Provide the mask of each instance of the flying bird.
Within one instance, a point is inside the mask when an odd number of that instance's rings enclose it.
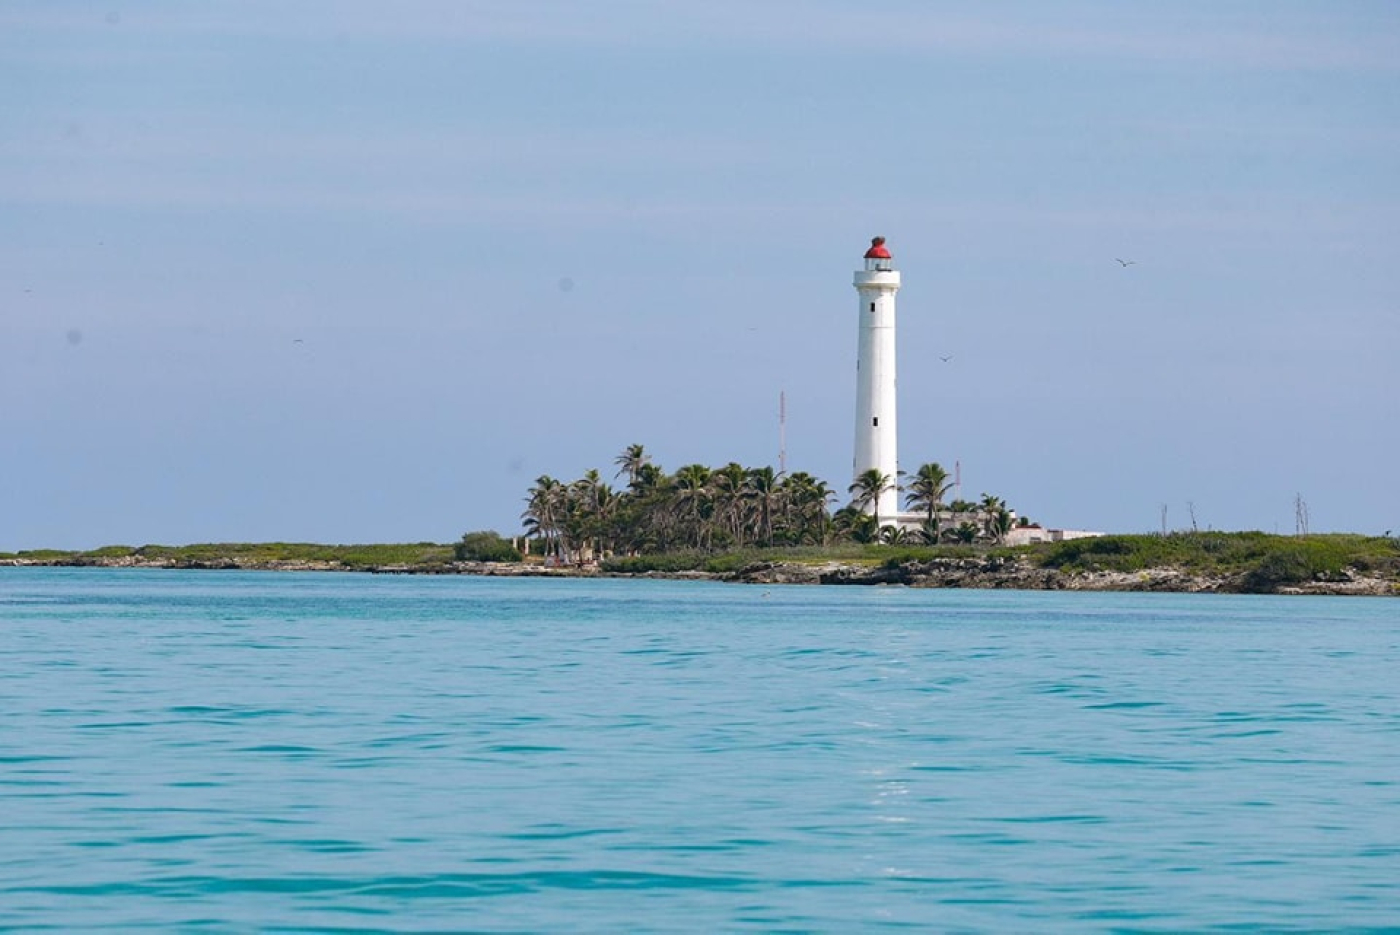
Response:
[[[953,358],[952,354],[948,356],[940,356],[940,360],[946,363],[951,361]]]
[[[1121,266],[1126,268],[1128,266],[1133,265],[1137,262],[1133,260],[1127,260],[1119,258],[1115,258],[1116,260]]]

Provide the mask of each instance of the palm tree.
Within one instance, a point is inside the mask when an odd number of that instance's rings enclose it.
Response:
[[[824,481],[813,477],[807,489],[809,507],[815,519],[817,530],[817,536],[814,544],[824,546],[827,542],[831,525],[831,518],[828,508],[831,503],[837,499],[837,493]]]
[[[600,484],[595,495],[594,530],[595,542],[599,555],[604,556],[616,551],[621,534],[620,523],[624,495],[614,491],[608,484]]]
[[[963,521],[955,528],[948,530],[945,534],[954,541],[964,544],[970,544],[974,542],[978,535],[978,529],[976,525],[968,521]]]
[[[547,475],[541,475],[528,492],[527,507],[522,516],[526,533],[544,540],[546,554],[552,553],[559,559],[566,550],[562,537],[562,528],[567,498],[567,490],[561,482]]]
[[[876,520],[874,516],[856,511],[853,514],[848,534],[853,541],[864,544],[876,543],[879,538],[879,528],[876,524]]]
[[[884,544],[897,545],[904,544],[909,541],[909,536],[907,530],[902,527],[892,525],[880,529],[878,537],[879,541]]]
[[[670,545],[675,527],[675,518],[671,503],[671,480],[653,463],[642,464],[627,493],[621,496],[615,514],[616,540],[618,545],[635,554],[645,551],[666,551]]]
[[[825,545],[829,522],[827,507],[834,494],[826,483],[805,472],[795,472],[784,479],[781,486],[782,504],[785,510],[784,524],[792,541],[799,544],[811,536],[813,545]]]
[[[858,475],[848,488],[848,492],[853,494],[852,505],[864,512],[868,510],[875,520],[875,527],[879,529],[879,500],[882,494],[892,489],[897,489],[893,479],[888,475],[882,473],[876,468],[870,468]]]
[[[598,557],[602,550],[602,539],[608,519],[615,506],[616,496],[596,469],[590,469],[579,479],[562,489],[562,507],[559,511],[558,525],[571,547],[576,547],[579,554],[571,557],[578,561]]]
[[[663,470],[651,462],[647,462],[638,466],[628,485],[630,490],[635,494],[641,495],[660,488],[666,482],[666,476]]]
[[[1001,545],[1013,527],[1014,523],[1011,512],[1004,507],[1000,507],[993,512],[987,522],[987,531],[995,544]]]
[[[937,518],[931,521],[926,521],[921,525],[917,531],[917,535],[922,543],[928,545],[936,545],[940,540],[940,532]]]
[[[596,508],[599,489],[604,485],[598,469],[588,469],[583,477],[573,482],[569,487],[576,497],[591,510]]]
[[[996,539],[993,527],[994,518],[1001,512],[1005,512],[1005,503],[1003,499],[984,492],[978,505],[979,515],[985,535],[989,538]]]
[[[674,488],[673,507],[678,518],[688,521],[689,531],[695,547],[702,548],[706,540],[708,508],[712,505],[712,492],[709,486],[712,472],[706,465],[695,463],[678,469],[673,479]]]
[[[906,487],[908,494],[906,504],[908,509],[923,511],[925,515],[925,526],[932,526],[936,532],[943,499],[952,486],[949,474],[935,461],[920,466]]]
[[[615,479],[626,473],[629,487],[635,486],[640,469],[650,462],[650,456],[645,453],[643,444],[633,444],[626,447],[622,453],[616,458],[614,463],[620,466]]]
[[[774,503],[778,492],[778,478],[771,465],[748,470],[746,488],[750,497],[756,505],[756,527],[757,537],[761,545],[771,545],[773,532],[772,516]]]
[[[565,489],[565,497],[559,523],[564,561],[581,565],[589,558],[589,538],[592,527],[592,516],[588,506],[576,487],[577,482]]]
[[[711,476],[711,486],[714,496],[717,513],[717,520],[723,522],[728,533],[736,546],[742,546],[744,542],[744,516],[746,505],[746,487],[748,479],[748,471],[741,465],[736,462],[731,462],[714,471]]]

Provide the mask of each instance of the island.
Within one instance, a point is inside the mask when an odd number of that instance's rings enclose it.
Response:
[[[953,543],[930,546],[866,543],[711,550],[687,549],[562,563],[553,556],[521,555],[516,541],[483,530],[467,534],[456,544],[326,545],[291,543],[111,546],[85,551],[41,550],[0,553],[0,566],[355,572],[383,574],[450,574],[524,577],[594,577],[696,579],[768,585],[902,585],[907,587],[1400,596],[1400,538],[1349,534],[1274,535],[1257,532],[1198,532],[1101,536],[1062,542],[1007,546]]]

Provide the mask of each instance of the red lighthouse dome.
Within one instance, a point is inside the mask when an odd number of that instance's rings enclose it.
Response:
[[[872,245],[864,255],[864,259],[891,259],[892,256],[889,250],[885,245],[885,238],[882,236],[877,236],[872,239]]]

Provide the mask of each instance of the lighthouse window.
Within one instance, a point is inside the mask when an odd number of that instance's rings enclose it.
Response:
[[[874,302],[873,301],[870,305],[869,311],[873,314],[876,310],[876,306]]]
[[[873,427],[878,427],[878,417],[873,417],[872,422]]]

